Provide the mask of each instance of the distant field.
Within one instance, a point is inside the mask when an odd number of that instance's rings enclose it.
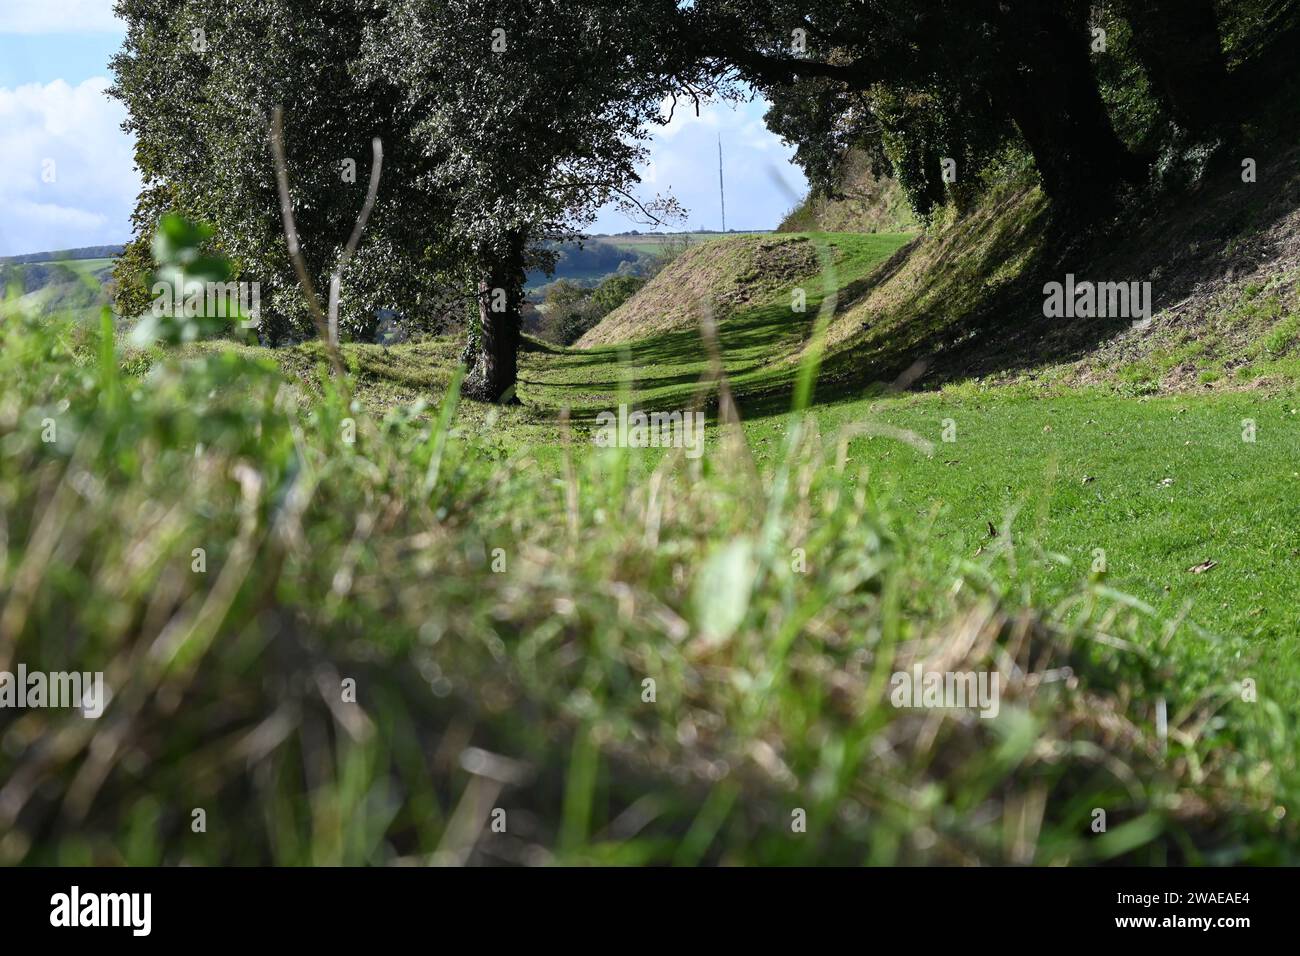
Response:
[[[109,257],[79,260],[49,260],[36,264],[47,265],[56,265],[68,268],[80,274],[87,275],[93,275],[111,267],[116,260]]]
[[[592,236],[584,250],[568,250],[551,276],[538,271],[528,273],[525,288],[531,294],[556,279],[569,279],[585,285],[595,285],[618,269],[618,261],[604,261],[599,254],[600,247],[608,247],[628,254],[634,264],[639,258],[660,255],[668,249],[671,241],[685,235],[691,246],[725,237],[720,233],[661,233],[635,236]],[[58,308],[69,309],[98,308],[88,288],[66,288],[53,295],[45,290],[50,285],[72,285],[73,278],[87,280],[103,286],[109,281],[115,257],[88,259],[47,259],[19,264],[0,264],[0,292],[5,291],[16,275],[39,275],[36,289],[30,288],[24,296],[36,296],[28,301],[44,309]],[[725,236],[755,235],[760,233],[730,233]]]
[[[97,278],[112,268],[116,259],[109,257],[89,259],[52,259],[35,262],[2,266],[7,271],[46,269],[58,275],[69,278],[73,275]]]
[[[612,246],[653,256],[663,251],[669,244],[669,240],[679,240],[684,236],[693,245],[721,238],[730,237],[766,234],[765,232],[732,232],[728,233],[660,233],[634,235],[609,235],[593,236],[592,238]]]
[[[115,259],[106,257],[91,259],[62,259],[0,266],[0,316],[13,307],[8,299],[14,296],[19,307],[34,308],[39,311],[72,313],[82,318],[92,318],[108,300],[106,290]]]
[[[525,284],[525,292],[532,293],[559,279],[568,279],[584,285],[596,285],[606,276],[611,274],[614,270],[599,267],[578,269],[559,267],[554,274],[549,276],[539,270],[528,273]]]
[[[595,286],[606,277],[622,270],[648,276],[657,270],[655,258],[673,252],[683,252],[682,238],[686,238],[686,248],[723,238],[756,235],[756,233],[658,233],[639,235],[591,235],[580,244],[566,244],[552,274],[548,275],[540,270],[533,270],[527,274],[525,289],[535,301],[541,299],[543,287],[556,280],[565,279],[587,286]]]

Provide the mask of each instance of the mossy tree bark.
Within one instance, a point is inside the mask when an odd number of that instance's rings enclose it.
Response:
[[[489,402],[515,402],[514,392],[517,381],[517,361],[521,332],[521,312],[525,277],[524,258],[527,237],[520,231],[512,231],[505,236],[499,250],[485,250],[482,256],[483,266],[478,292],[479,308],[479,334],[476,353],[464,387],[464,393],[471,398]]]

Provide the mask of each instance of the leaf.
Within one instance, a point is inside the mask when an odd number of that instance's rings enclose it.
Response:
[[[152,248],[154,259],[161,264],[186,264],[195,260],[199,254],[199,247],[212,236],[212,227],[194,223],[176,214],[167,214],[162,217],[154,236]]]
[[[711,642],[720,643],[729,639],[740,625],[746,615],[757,570],[752,542],[746,538],[737,538],[721,549],[714,552],[697,574],[694,584],[693,600],[696,626]]]
[[[189,343],[220,334],[230,326],[230,322],[225,319],[205,316],[193,317],[145,314],[130,333],[129,340],[136,348],[146,348],[160,342],[169,345],[175,345]]]
[[[1094,859],[1101,860],[1111,859],[1134,851],[1156,839],[1164,828],[1164,822],[1161,816],[1155,813],[1146,813],[1141,816],[1123,823],[1098,837],[1094,846],[1092,855]]]

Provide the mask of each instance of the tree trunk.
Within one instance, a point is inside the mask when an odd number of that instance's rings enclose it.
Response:
[[[1027,2],[1010,6],[1001,26],[1005,55],[1012,68],[997,81],[993,96],[1017,126],[1033,154],[1046,191],[1053,200],[1082,216],[1098,212],[1111,203],[1121,182],[1139,182],[1146,173],[1145,164],[1128,150],[1115,132],[1093,74],[1085,19],[1071,8]]]
[[[485,251],[479,286],[479,335],[474,363],[467,376],[463,391],[469,397],[488,402],[509,402],[514,400],[514,391],[517,381],[517,360],[521,331],[520,311],[523,299],[525,235],[515,230],[507,235],[499,249]]]
[[[1256,109],[1280,90],[1284,89],[1294,80],[1295,64],[1295,51],[1300,48],[1300,19],[1293,8],[1295,0],[1276,0],[1262,15],[1266,28],[1249,57],[1235,67],[1231,74],[1234,88],[1228,95],[1236,98],[1238,116]]]
[[[1228,131],[1232,108],[1229,79],[1213,0],[1127,0],[1126,16],[1133,29],[1136,51],[1157,95],[1162,99],[1177,124],[1201,141],[1219,138]]]

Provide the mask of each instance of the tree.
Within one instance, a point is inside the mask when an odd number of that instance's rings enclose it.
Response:
[[[989,3],[993,25],[991,51],[994,57],[1014,67],[990,72],[990,95],[1009,114],[1031,151],[1047,192],[1075,216],[1106,208],[1120,183],[1138,183],[1146,176],[1146,164],[1128,150],[1115,133],[1094,74],[1089,54],[1087,20],[1090,4],[1084,0],[1063,0],[1059,3],[1042,4],[1024,0],[1013,3]]]
[[[889,164],[921,216],[950,193],[939,173],[941,159],[954,159],[962,177],[969,179],[1014,136],[1032,153],[1045,190],[1069,219],[1085,218],[1104,210],[1123,184],[1143,182],[1153,157],[1135,155],[1116,133],[1091,61],[1090,4],[1084,0],[877,0],[860,5],[834,0],[701,0],[680,15],[692,23],[699,53],[719,72],[730,71],[759,87],[774,104],[768,123],[799,146],[797,156],[816,188],[834,183],[837,166],[854,149],[864,150],[879,165]],[[1128,7],[1149,74],[1185,127],[1204,132],[1222,119],[1222,55],[1210,0],[1130,0]],[[1214,86],[1218,95],[1200,95]]]
[[[552,265],[557,240],[576,237],[598,207],[615,198],[649,222],[675,211],[670,199],[641,203],[632,194],[647,128],[660,121],[659,100],[681,84],[690,60],[674,54],[675,4],[659,0],[627,8],[610,0],[533,4],[512,0],[119,0],[118,11],[129,27],[123,50],[114,60],[115,94],[128,106],[127,131],[136,135],[138,164],[147,185],[136,211],[137,237],[118,277],[131,308],[139,308],[151,230],[168,210],[214,225],[213,246],[233,259],[240,278],[263,282],[264,332],[272,343],[303,337],[311,327],[282,231],[268,140],[271,113],[281,106],[292,207],[311,284],[323,290],[364,199],[372,137],[384,143],[384,176],[365,237],[342,282],[343,331],[367,339],[382,308],[405,313],[446,305],[449,282],[477,305],[466,394],[496,401],[511,395],[515,381],[524,270]]]
[[[642,276],[616,273],[603,279],[592,293],[592,298],[602,316],[619,307],[646,284],[647,279]]]
[[[159,216],[170,211],[214,225],[213,247],[232,258],[240,278],[262,283],[263,338],[272,344],[309,336],[313,327],[287,255],[269,143],[270,116],[283,106],[288,173],[303,253],[316,288],[327,289],[329,274],[365,200],[373,136],[385,143],[385,169],[379,197],[362,244],[342,283],[342,327],[352,338],[371,338],[378,308],[393,308],[407,315],[445,308],[445,281],[458,262],[439,241],[438,195],[414,188],[436,158],[410,146],[412,116],[404,110],[398,90],[381,74],[362,80],[356,68],[367,24],[383,18],[385,5],[365,0],[229,0],[118,0],[117,13],[128,25],[123,49],[111,61],[117,79],[111,92],[128,107],[124,128],[136,138],[136,162],[145,183],[134,218],[137,237],[115,273],[124,314],[136,314],[141,306],[141,284],[153,267],[146,253]]]
[[[545,337],[562,345],[570,345],[589,329],[599,322],[604,313],[594,300],[594,290],[583,286],[570,279],[562,278],[549,283],[545,288],[543,303],[545,315]]]
[[[367,27],[366,78],[393,80],[402,90],[404,110],[417,117],[412,139],[429,165],[417,188],[449,203],[447,242],[465,253],[477,274],[478,338],[466,352],[472,366],[466,380],[466,394],[488,401],[510,400],[516,382],[524,276],[528,264],[553,265],[555,242],[576,239],[599,207],[613,199],[654,222],[675,209],[670,199],[642,203],[632,196],[649,128],[663,121],[659,101],[675,88],[691,65],[663,43],[677,24],[673,0],[648,0],[634,5],[610,0],[394,0],[389,15]]]

